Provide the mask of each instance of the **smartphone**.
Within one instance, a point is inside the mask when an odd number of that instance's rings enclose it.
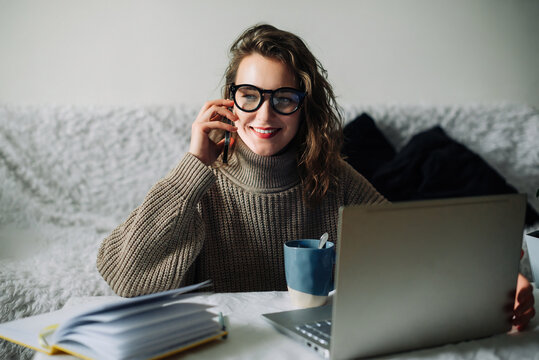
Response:
[[[228,155],[230,144],[230,139],[231,135],[229,131],[225,131],[223,158],[222,156],[223,163],[227,164],[228,162]],[[223,119],[225,123],[230,124],[232,123],[228,118],[224,117],[224,119]],[[228,110],[232,111],[233,110],[232,108],[228,108]]]

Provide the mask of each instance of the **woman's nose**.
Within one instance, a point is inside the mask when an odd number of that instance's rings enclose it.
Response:
[[[273,109],[271,108],[269,96],[265,96],[264,100],[261,105],[257,111],[257,118],[264,120],[269,118],[273,113]]]

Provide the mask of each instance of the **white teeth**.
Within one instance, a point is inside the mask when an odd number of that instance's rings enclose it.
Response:
[[[267,134],[275,132],[278,129],[265,130],[261,129],[253,128],[256,132],[264,134]]]

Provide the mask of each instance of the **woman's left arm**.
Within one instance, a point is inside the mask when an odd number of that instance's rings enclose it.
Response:
[[[520,331],[524,330],[528,325],[531,319],[535,316],[534,301],[533,291],[533,287],[526,277],[519,273],[518,277],[516,293],[514,305],[513,309],[513,313],[512,324]]]

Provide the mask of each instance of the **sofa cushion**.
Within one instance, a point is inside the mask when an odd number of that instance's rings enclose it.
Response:
[[[379,167],[393,159],[397,152],[377,127],[373,119],[367,113],[363,113],[346,125],[343,130],[344,136],[344,141],[342,153],[348,163],[369,180],[371,180],[374,173]]]
[[[449,137],[441,127],[436,126],[414,136],[391,161],[383,163],[374,171],[371,181],[378,190],[391,201],[398,201],[441,198],[517,193],[516,189],[479,156],[461,144]],[[526,213],[526,225],[532,225],[539,220],[539,216],[529,204]]]

